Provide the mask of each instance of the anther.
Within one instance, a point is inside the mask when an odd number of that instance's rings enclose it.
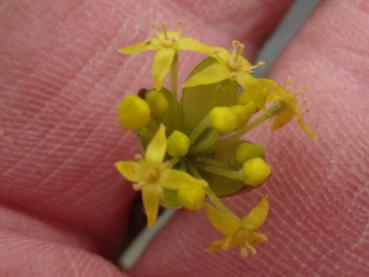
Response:
[[[244,45],[238,41],[234,40],[236,41],[232,41],[232,58],[234,63],[237,63],[239,56],[241,55],[244,48]]]
[[[265,61],[258,61],[257,66],[260,68],[264,68],[266,64]]]
[[[266,63],[263,61],[258,61],[257,64],[253,65],[250,70],[250,71],[254,71],[252,70],[259,68],[264,68]]]
[[[158,25],[155,23],[151,23],[150,26],[154,31],[157,31],[158,29]]]
[[[143,160],[143,156],[139,154],[136,154],[134,157],[135,160],[138,161],[138,162]]]

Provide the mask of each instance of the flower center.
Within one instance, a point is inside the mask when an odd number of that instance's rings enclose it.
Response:
[[[147,182],[152,183],[156,182],[158,179],[160,174],[159,174],[158,170],[153,168],[149,168],[145,173],[145,180],[146,178]]]

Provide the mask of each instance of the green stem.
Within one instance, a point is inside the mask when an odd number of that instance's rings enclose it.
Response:
[[[195,163],[196,167],[201,170],[216,175],[228,178],[234,180],[240,181],[244,181],[242,175],[239,170],[231,170],[227,168],[218,167],[214,166],[207,165],[199,163]]]
[[[207,158],[198,158],[194,161],[197,162],[198,162],[202,164],[207,165],[218,167],[225,167],[225,164],[224,163],[217,160],[215,160]]]
[[[172,123],[172,126],[174,126],[174,129],[178,129],[180,120],[179,115],[179,106],[177,101],[178,79],[178,53],[176,53],[173,59],[171,66],[171,92],[172,92],[171,96],[170,111]]]
[[[218,131],[216,130],[211,130],[211,132],[205,139],[201,141],[193,147],[190,151],[191,154],[194,154],[199,153],[203,151],[212,147],[219,139],[220,135]]]
[[[193,145],[201,134],[203,134],[204,131],[210,127],[210,120],[208,116],[205,117],[205,118],[201,120],[199,124],[197,124],[195,128],[193,130],[189,138],[190,138],[190,142],[192,146]]]
[[[270,115],[266,113],[264,114],[263,114],[258,118],[251,122],[251,123],[240,129],[233,135],[226,140],[230,139],[233,141],[237,140],[238,139],[253,129],[266,121],[266,120],[270,119]]]
[[[188,170],[186,170],[186,166],[185,162],[181,162],[179,168],[181,170],[185,172]]]
[[[218,209],[226,211],[228,211],[228,209],[222,202],[215,193],[211,190],[209,186],[208,185],[205,189],[205,191],[208,197]],[[192,166],[189,167],[191,168],[189,168],[194,177],[198,178],[202,178],[202,177],[196,168]]]
[[[176,53],[173,59],[173,61],[171,65],[171,90],[174,96],[174,98],[176,101],[177,103],[177,98],[178,80],[178,53]]]
[[[169,165],[171,169],[172,168],[180,161],[180,158],[176,157],[174,158],[173,158],[169,161]]]
[[[274,101],[266,111],[259,117],[253,121],[251,123],[240,129],[233,135],[225,140],[224,143],[228,142],[227,143],[226,145],[232,144],[232,143],[236,141],[241,137],[256,127],[260,125],[274,116],[279,114],[283,109],[285,104],[281,101]],[[221,145],[222,141],[220,144],[219,142],[219,147],[223,147],[225,145]]]

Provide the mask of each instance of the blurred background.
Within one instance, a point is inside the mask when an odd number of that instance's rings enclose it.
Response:
[[[265,76],[269,70],[273,62],[278,56],[288,42],[291,37],[299,30],[306,20],[309,15],[313,10],[316,5],[318,4],[319,0],[295,0],[288,11],[286,15],[276,30],[273,34],[265,44],[259,53],[257,60],[262,60],[266,62],[265,68],[256,71],[254,75],[259,76],[257,77]]]

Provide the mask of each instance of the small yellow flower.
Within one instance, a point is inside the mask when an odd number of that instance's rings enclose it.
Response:
[[[164,79],[169,71],[176,54],[179,51],[185,50],[194,51],[206,54],[210,54],[210,48],[204,44],[190,37],[181,37],[181,30],[167,31],[166,25],[162,23],[162,31],[158,31],[157,26],[153,24],[153,28],[156,34],[155,36],[143,42],[137,43],[137,44],[122,48],[118,51],[125,54],[138,54],[145,51],[152,50],[156,51],[153,62],[152,73],[156,86],[156,90],[160,90],[162,87]]]
[[[297,100],[298,92],[293,92],[289,86],[291,82],[291,78],[289,78],[284,85],[278,87],[266,98],[267,102],[279,101],[283,103],[283,111],[277,115],[276,115],[274,120],[272,124],[272,131],[276,130],[282,127],[288,123],[292,120],[296,115],[299,126],[310,136],[315,139],[317,138],[315,134],[306,126],[302,118],[301,113],[299,109]]]
[[[249,250],[252,254],[256,254],[255,244],[267,241],[267,235],[257,231],[258,228],[262,226],[266,219],[269,209],[269,204],[268,197],[264,196],[256,206],[251,211],[246,217],[240,218],[230,211],[225,209],[219,210],[208,204],[205,204],[205,211],[207,216],[215,229],[225,236],[223,239],[212,242],[208,249],[209,252],[215,252],[221,249],[224,251],[236,247],[240,247],[240,253],[242,257],[246,257]]]
[[[167,146],[167,139],[165,133],[165,126],[161,125],[147,147],[144,158],[138,156],[137,161],[120,161],[115,163],[115,165],[118,170],[126,179],[135,183],[132,187],[136,190],[142,190],[142,196],[144,207],[148,222],[148,227],[151,227],[155,223],[158,213],[160,199],[162,196],[163,188],[177,191],[181,189],[185,189],[191,187],[204,189],[207,185],[206,181],[195,178],[183,171],[172,169],[169,163],[164,163]],[[203,198],[198,201],[203,201]]]
[[[251,75],[252,70],[256,67],[260,67],[264,65],[261,61],[257,66],[253,66],[248,60],[244,58],[241,54],[244,48],[244,45],[237,41],[233,41],[232,50],[230,52],[223,48],[219,47],[212,47],[214,55],[212,55],[217,61],[197,73],[193,75],[188,79],[184,85],[184,87],[190,87],[209,84],[216,83],[227,79],[234,80],[245,90],[247,86],[255,82],[256,78]]]
[[[237,101],[238,104],[245,105],[249,104],[251,102],[255,104],[258,109],[263,110],[264,108],[265,102],[267,97],[272,90],[277,88],[278,86],[276,82],[270,79],[265,78],[263,79],[255,79],[255,82],[250,83],[247,87],[247,88],[243,93],[238,96]]]

